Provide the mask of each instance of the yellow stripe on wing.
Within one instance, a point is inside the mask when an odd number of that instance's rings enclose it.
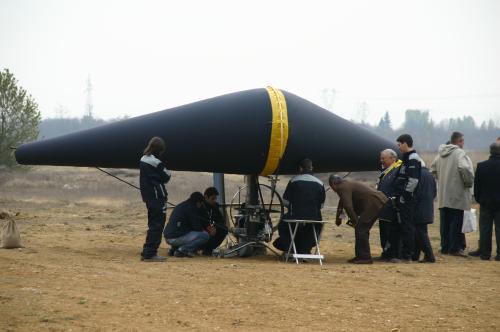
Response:
[[[271,87],[266,88],[270,98],[272,109],[272,124],[269,149],[266,163],[260,175],[269,175],[275,173],[284,154],[286,148],[288,137],[288,117],[286,100],[282,92],[278,89]]]

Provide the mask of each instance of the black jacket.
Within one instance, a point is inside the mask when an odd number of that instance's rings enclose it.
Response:
[[[492,207],[500,207],[500,156],[496,155],[492,155],[488,160],[479,163],[478,162],[474,180],[474,194],[475,200],[483,206]]]
[[[141,195],[144,202],[150,202],[157,201],[166,202],[168,194],[165,185],[170,179],[171,175],[163,163],[153,155],[144,155],[140,161],[140,185]]]
[[[418,186],[420,180],[421,168],[421,159],[415,150],[411,150],[403,155],[402,164],[399,169],[397,177],[395,181],[395,196],[400,197],[399,202],[401,203],[408,202],[414,199],[414,194]]]
[[[226,223],[222,214],[220,210],[220,206],[217,204],[214,206],[208,205],[210,204],[205,203],[203,208],[202,206],[202,212],[203,218],[202,223],[205,228],[209,226],[212,222],[216,225],[221,225],[226,228]]]
[[[430,172],[426,167],[421,167],[421,175],[416,195],[417,206],[415,219],[415,223],[420,224],[432,224],[434,220],[434,199],[436,198],[437,192],[436,182],[433,176]]]
[[[395,189],[394,184],[398,174],[399,167],[384,171],[382,171],[379,177],[379,182],[376,189],[382,192],[389,198],[394,197],[395,195]],[[379,219],[387,221],[395,221],[397,217],[393,208],[390,200],[385,205],[381,212],[380,211]]]
[[[182,236],[192,231],[204,231],[203,219],[204,220],[200,210],[192,200],[188,199],[175,207],[171,214],[168,222],[164,230],[164,235],[166,239],[174,239]]]
[[[288,209],[288,214],[287,218],[302,220],[322,220],[321,209],[325,199],[325,190],[322,182],[311,174],[304,173],[294,177],[289,182],[283,195],[283,198]]]

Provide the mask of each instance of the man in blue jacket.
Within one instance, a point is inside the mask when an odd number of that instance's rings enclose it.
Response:
[[[205,199],[203,195],[199,192],[193,192],[189,199],[177,205],[174,209],[164,230],[164,236],[168,244],[172,246],[170,253],[177,257],[194,257],[196,251],[209,240],[209,235],[204,228],[203,216],[201,214],[201,209]]]
[[[391,202],[388,202],[380,213],[379,218],[380,241],[383,251],[381,257],[381,259],[389,261],[399,259],[400,253],[400,232],[396,212],[392,206]],[[391,149],[386,149],[380,153],[380,159],[382,170],[379,176],[379,181],[376,189],[383,192],[389,199],[393,197],[395,193],[394,183],[401,165],[402,161],[398,159],[397,153]]]

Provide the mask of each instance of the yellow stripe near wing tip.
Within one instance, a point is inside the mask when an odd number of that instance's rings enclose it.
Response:
[[[288,118],[286,100],[283,93],[278,89],[271,87],[266,88],[270,98],[272,110],[272,124],[269,149],[266,163],[260,175],[269,175],[275,173],[284,154],[286,148],[288,137]]]

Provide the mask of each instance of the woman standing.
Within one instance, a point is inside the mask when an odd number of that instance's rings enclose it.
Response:
[[[166,168],[164,164],[159,158],[166,150],[164,139],[157,137],[153,137],[149,142],[140,161],[140,186],[142,198],[146,205],[148,212],[148,229],[146,238],[141,255],[141,260],[147,262],[163,262],[167,258],[157,255],[158,248],[161,243],[162,234],[166,218],[166,202],[168,197],[165,185],[170,179],[171,174]]]

